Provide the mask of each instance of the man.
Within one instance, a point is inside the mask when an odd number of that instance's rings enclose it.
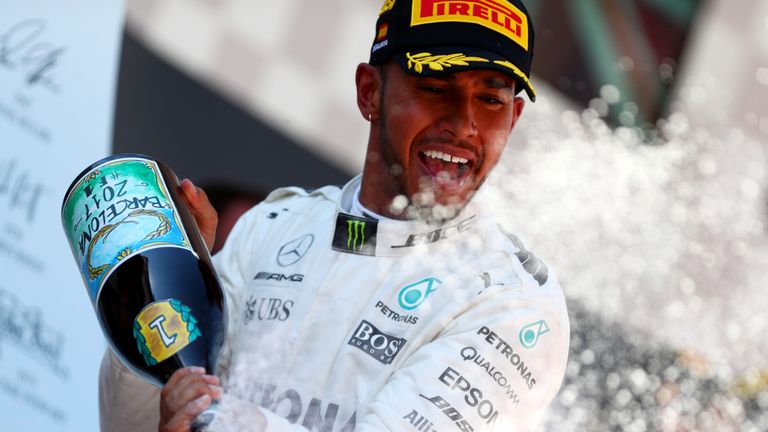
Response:
[[[358,66],[356,78],[359,111],[372,124],[363,174],[342,188],[326,187],[310,192],[295,188],[278,189],[239,220],[222,251],[213,257],[227,296],[228,332],[218,365],[220,379],[193,367],[176,372],[160,393],[134,377],[109,353],[102,368],[102,427],[113,431],[141,430],[155,426],[160,405],[160,431],[185,431],[212,400],[222,399],[212,429],[267,431],[531,431],[560,386],[566,365],[569,325],[562,292],[552,272],[528,251],[516,237],[501,230],[487,210],[481,210],[473,197],[497,162],[524,107],[521,90],[536,98],[529,77],[534,35],[529,16],[520,0],[386,0],[379,17],[370,62]],[[204,194],[187,180],[182,187],[210,246],[216,217]]]

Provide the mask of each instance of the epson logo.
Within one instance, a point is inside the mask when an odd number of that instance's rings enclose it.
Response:
[[[492,425],[497,419],[499,415],[499,410],[494,407],[493,402],[484,398],[483,392],[478,387],[473,387],[468,379],[463,376],[457,371],[448,366],[439,377],[440,381],[451,389],[456,390],[464,394],[464,400],[469,407],[475,408],[479,417],[485,421],[488,426]]]
[[[407,341],[403,338],[398,338],[379,331],[374,325],[367,321],[363,320],[359,325],[348,342],[349,345],[356,347],[383,364],[390,364],[403,346]]]
[[[254,278],[254,280],[271,280],[281,282],[285,281],[296,282],[303,282],[304,275],[300,274],[284,275],[285,274],[266,272],[259,272]]]

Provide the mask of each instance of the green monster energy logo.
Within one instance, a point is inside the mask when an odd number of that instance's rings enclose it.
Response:
[[[357,248],[363,249],[365,245],[365,230],[366,222],[357,220],[347,220],[348,230],[347,250],[357,251]],[[358,246],[358,240],[360,241]]]
[[[378,220],[372,219],[362,218],[340,213],[337,217],[332,246],[333,250],[345,253],[350,253],[369,256],[375,256]]]

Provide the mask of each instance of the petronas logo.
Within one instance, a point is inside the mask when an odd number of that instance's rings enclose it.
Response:
[[[541,320],[534,323],[529,324],[522,328],[519,333],[519,339],[524,348],[531,349],[536,346],[541,336],[550,331],[550,329],[545,320]]]
[[[353,251],[362,250],[365,246],[365,230],[366,222],[357,220],[347,220],[348,230],[347,250]]]

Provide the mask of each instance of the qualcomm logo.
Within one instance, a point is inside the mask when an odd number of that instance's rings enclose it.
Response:
[[[406,286],[401,289],[398,295],[398,303],[403,310],[410,311],[419,307],[431,293],[435,291],[442,283],[442,281],[434,277],[430,277]]]
[[[278,264],[283,267],[289,266],[299,261],[307,252],[312,245],[315,237],[311,234],[306,234],[283,245],[278,252],[277,259]]]
[[[519,340],[524,347],[528,349],[535,347],[540,337],[541,336],[550,331],[546,321],[542,320],[531,324],[527,325],[520,330],[519,335]]]

